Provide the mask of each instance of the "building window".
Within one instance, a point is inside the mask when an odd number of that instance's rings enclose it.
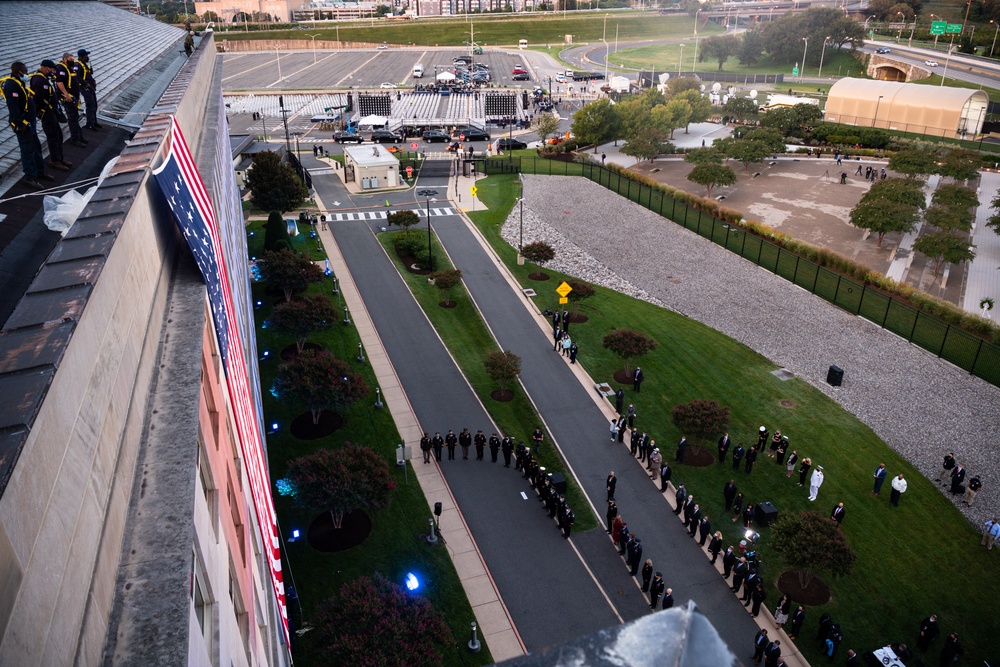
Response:
[[[198,553],[194,550],[192,556],[191,587],[190,591],[194,614],[197,619],[208,654],[212,654],[212,600]]]
[[[204,440],[203,436],[199,431],[199,477],[204,498],[209,512],[213,531],[218,542],[218,493],[213,481],[209,462]]]

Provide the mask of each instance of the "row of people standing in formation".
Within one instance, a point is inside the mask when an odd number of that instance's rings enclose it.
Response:
[[[607,531],[618,550],[619,555],[623,556],[631,577],[642,578],[641,590],[649,596],[651,611],[659,608],[668,609],[674,606],[673,589],[667,587],[663,575],[660,571],[654,571],[652,559],[647,559],[643,562],[643,550],[641,538],[630,530],[627,523],[619,512],[615,499],[609,495],[607,513]],[[608,477],[608,487],[613,490],[616,482],[613,470]]]
[[[578,347],[575,341],[572,340],[569,334],[571,322],[571,315],[568,310],[560,310],[551,311],[552,326],[553,324],[554,351],[561,351],[563,356],[569,358],[571,364],[575,364],[578,352]]]
[[[25,186],[35,189],[44,189],[42,182],[55,180],[48,169],[68,171],[73,165],[65,159],[63,148],[64,138],[61,123],[67,124],[70,131],[69,144],[85,148],[89,142],[83,135],[80,123],[80,108],[85,101],[85,127],[95,131],[103,128],[97,121],[97,84],[89,58],[89,51],[80,48],[75,58],[71,52],[64,53],[59,63],[49,59],[42,60],[37,70],[29,75],[29,68],[21,61],[12,62],[10,75],[0,79],[0,87],[8,109],[10,125],[18,140]],[[39,120],[46,138],[49,153],[48,160],[44,158],[37,128]]]
[[[509,468],[515,451],[515,447],[512,436],[506,435],[502,440],[494,431],[488,440],[482,430],[478,430],[474,436],[467,427],[456,435],[453,430],[448,430],[444,437],[437,431],[433,437],[424,432],[420,442],[424,465],[430,463],[432,454],[439,463],[444,459],[444,450],[447,449],[447,460],[456,460],[456,448],[461,448],[463,461],[469,459],[470,449],[474,447],[476,460],[485,460],[485,452],[488,446],[492,463],[498,463],[498,456],[502,453],[505,467]],[[536,451],[540,451],[545,438],[540,426],[536,428],[530,436]]]

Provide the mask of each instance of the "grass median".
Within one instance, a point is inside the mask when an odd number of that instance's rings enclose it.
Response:
[[[540,422],[535,410],[519,384],[511,384],[515,396],[510,402],[500,402],[490,398],[490,393],[498,387],[485,371],[484,362],[487,353],[500,350],[464,286],[460,284],[451,290],[450,299],[456,303],[455,308],[444,308],[438,305],[444,299],[442,291],[428,283],[427,276],[409,272],[398,259],[392,239],[396,231],[379,234],[379,240],[418,302],[500,431],[500,435],[510,433],[515,442],[522,441],[530,444],[530,434]],[[536,456],[549,472],[562,471],[568,480],[567,501],[576,513],[575,531],[594,529],[598,524],[580,489],[553,448],[547,446],[541,454]],[[437,238],[433,235],[432,244],[436,270],[444,270],[453,268]],[[471,430],[479,429],[480,425],[470,425]]]
[[[280,403],[270,392],[282,349],[295,343],[291,338],[275,336],[268,328],[262,328],[276,302],[284,297],[269,294],[265,282],[252,284],[254,302],[262,304],[254,310],[259,353],[270,352],[267,358],[259,363],[265,423],[278,423],[277,431],[267,436],[269,467],[272,483],[285,476],[289,460],[349,441],[366,446],[381,454],[392,467],[395,485],[389,506],[372,517],[373,531],[361,545],[339,553],[322,553],[311,547],[306,536],[309,525],[318,513],[295,505],[290,497],[275,494],[274,499],[281,531],[286,539],[294,528],[301,530],[301,540],[284,544],[285,586],[294,586],[303,611],[290,607],[289,612],[300,628],[314,618],[318,606],[344,584],[377,571],[400,585],[407,572],[414,572],[424,584],[420,593],[445,614],[454,641],[444,654],[444,664],[454,667],[493,663],[484,639],[481,653],[471,654],[467,648],[469,622],[475,617],[446,549],[425,542],[430,514],[426,500],[410,467],[408,474],[395,465],[395,446],[401,440],[387,409],[374,409],[374,389],[378,384],[369,362],[357,362],[359,338],[356,327],[337,323],[332,329],[308,338],[349,363],[354,371],[364,376],[373,396],[340,412],[345,419],[344,426],[329,436],[315,440],[300,440],[289,433],[289,423],[305,409]],[[310,654],[313,632],[295,639],[295,661],[301,665],[326,664],[321,660],[312,661]],[[263,220],[249,224],[248,250],[251,257],[258,255],[264,246]],[[342,318],[340,302],[332,293],[333,281],[326,279],[310,286],[307,292],[328,295],[337,305]],[[315,252],[316,242],[305,233],[291,239],[295,250]]]
[[[573,328],[581,362],[593,378],[607,378],[623,364],[602,347],[602,337],[613,327],[632,326],[656,340],[660,348],[640,360],[646,378],[641,395],[635,395],[639,427],[650,432],[670,458],[681,433],[671,422],[671,406],[695,399],[715,400],[731,409],[730,432],[733,441],[753,445],[760,424],[789,436],[791,448],[825,468],[826,480],[815,503],[807,501],[808,489],[797,485],[797,475],[786,479],[784,468],[762,454],[750,475],[716,463],[704,468],[676,465],[672,479],[685,482],[727,544],[737,544],[744,531],[724,510],[722,487],[732,477],[749,502],[771,501],[781,513],[810,509],[829,515],[834,505],[843,501],[848,512],[842,527],[858,557],[852,574],[838,579],[826,576],[833,598],[824,605],[808,608],[806,623],[796,647],[814,664],[826,663],[814,640],[819,617],[826,612],[842,625],[845,638],[838,655],[841,660],[849,647],[861,653],[892,642],[913,643],[920,620],[933,613],[938,614],[943,636],[958,631],[969,664],[981,664],[996,647],[996,615],[983,612],[981,604],[1000,595],[1000,581],[994,576],[996,555],[979,546],[979,533],[935,486],[860,421],[803,379],[780,380],[771,373],[777,366],[749,348],[692,319],[601,287],[596,295],[583,303],[590,322]],[[535,284],[526,277],[533,267],[516,265],[516,250],[500,237],[499,227],[512,209],[520,188],[515,175],[497,175],[478,181],[479,197],[491,210],[470,215],[509,269],[526,288]],[[888,505],[888,482],[879,498],[871,494],[872,471],[883,461],[892,477],[902,472],[910,484],[898,508]],[[769,529],[763,528],[760,546],[768,597],[765,604],[772,608],[780,596],[775,582],[788,567],[769,547]],[[794,322],[771,322],[762,314],[760,325],[794,329]],[[568,277],[546,268],[554,282]],[[942,643],[940,638],[930,656],[936,659]],[[627,520],[630,509],[620,508]],[[706,443],[714,455],[715,443]]]

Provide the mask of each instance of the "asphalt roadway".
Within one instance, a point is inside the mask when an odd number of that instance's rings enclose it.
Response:
[[[512,290],[473,232],[459,215],[432,217],[433,227],[501,347],[522,356],[522,383],[543,419],[548,446],[557,446],[603,522],[607,471],[614,469],[618,478],[616,497],[622,515],[642,541],[644,554],[664,576],[678,606],[692,598],[738,657],[744,655],[758,627],[672,512],[669,504],[625,445],[609,444],[606,419],[586,387],[582,387],[560,354],[552,351],[551,338],[522,303],[523,295]],[[520,474],[489,462],[465,461],[442,461],[441,469],[497,585],[504,602],[527,649],[532,652],[651,612],[647,602],[602,528],[563,539]],[[423,430],[430,432],[480,428],[488,435],[496,428],[374,236],[374,227],[385,222],[348,221],[331,224],[332,231]],[[382,205],[423,207],[413,192],[431,187],[447,197],[447,180],[421,179],[415,189],[387,195],[350,195],[335,176],[319,175],[312,177],[318,195],[330,212],[342,212]],[[326,167],[308,155],[302,158],[306,168]],[[660,447],[666,455],[672,455],[672,447]],[[683,481],[682,469],[673,476]],[[514,433],[515,441],[528,436]]]

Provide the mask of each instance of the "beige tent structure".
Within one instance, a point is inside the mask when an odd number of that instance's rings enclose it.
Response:
[[[969,135],[976,136],[981,130],[989,103],[988,95],[981,90],[853,78],[843,78],[831,87],[824,114],[825,121],[859,126],[872,127],[939,136],[958,138]]]

